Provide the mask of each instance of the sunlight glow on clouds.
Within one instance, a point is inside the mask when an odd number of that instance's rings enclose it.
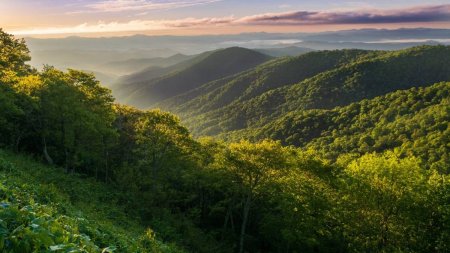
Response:
[[[257,25],[310,25],[333,24],[369,24],[398,23],[450,21],[450,3],[449,5],[427,6],[417,7],[404,9],[386,10],[367,10],[353,11],[331,12],[300,11],[296,12],[277,13],[273,13],[251,16],[242,18],[240,22]]]
[[[112,22],[106,23],[101,21],[95,24],[89,24],[85,23],[71,27],[55,27],[31,29],[29,30],[13,31],[12,33],[16,35],[34,35],[57,34],[70,34],[93,33],[109,33],[113,32],[144,31],[166,30],[187,27],[210,26],[214,25],[229,24],[235,19],[232,17],[225,17],[221,18],[202,18],[198,19],[194,18],[190,18],[174,20],[134,20],[122,23],[116,22]]]
[[[91,33],[103,33],[137,31],[145,31],[168,30],[188,28],[212,28],[217,27],[250,26],[310,26],[325,25],[368,24],[396,24],[417,23],[450,22],[450,4],[446,5],[424,6],[409,8],[385,10],[369,9],[365,9],[349,11],[302,11],[278,13],[272,13],[241,17],[240,18],[232,16],[224,17],[194,18],[190,18],[166,20],[133,20],[125,22],[108,22],[86,23],[74,26],[41,28],[13,31],[12,33],[18,35],[70,34]],[[136,8],[140,4],[144,5],[149,4],[149,9],[152,2],[154,5],[157,1],[143,1],[145,0],[131,1],[137,4],[126,7],[122,4],[131,0],[118,0],[116,1],[104,1],[104,6],[106,11],[106,3],[110,3],[109,7],[109,11],[117,11],[124,8]],[[159,1],[158,4],[163,5],[167,7],[176,2],[179,4],[188,4],[188,1]],[[199,0],[195,1],[189,1],[190,4],[198,4],[215,1],[213,0]]]

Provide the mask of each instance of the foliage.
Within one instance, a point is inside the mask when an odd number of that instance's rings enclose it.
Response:
[[[428,86],[438,82],[450,80],[450,71],[448,63],[450,59],[450,46],[421,46],[414,48],[390,52],[382,52],[350,53],[346,51],[336,51],[331,59],[335,61],[327,59],[334,53],[320,52],[314,52],[303,55],[297,60],[293,59],[291,64],[281,64],[279,69],[276,65],[268,70],[273,72],[266,76],[274,78],[265,83],[266,74],[258,67],[251,76],[240,75],[228,83],[219,82],[213,92],[209,92],[204,97],[190,98],[188,102],[182,103],[176,108],[168,107],[168,109],[178,113],[191,130],[195,136],[226,134],[232,131],[246,129],[250,130],[265,125],[270,125],[272,121],[281,119],[288,114],[299,110],[320,109],[331,109],[337,106],[345,106],[365,99],[369,99],[403,89]],[[224,97],[231,97],[236,99],[223,104],[208,105],[215,102],[216,95],[221,93],[236,84],[237,91],[230,94],[224,92]],[[301,59],[314,59],[309,67],[302,68]],[[304,64],[311,63],[307,60]]]
[[[267,91],[299,82],[318,74],[346,63],[369,53],[368,51],[358,50],[344,50],[340,51],[326,51],[309,53],[296,57],[288,57],[275,59],[242,73],[205,84],[199,88],[186,92],[186,93],[164,101],[158,104],[162,108],[167,109],[181,115],[186,118],[218,109],[237,102],[244,102],[260,95]]]
[[[69,175],[55,168],[46,167],[25,156],[14,155],[0,150],[0,232],[0,248],[2,252],[130,252],[158,252],[152,250],[157,249],[161,252],[180,252],[176,247],[164,244],[153,237],[153,248],[148,248],[143,227],[131,220],[124,207],[120,203],[125,196],[110,186],[84,178],[79,175]],[[136,239],[142,236],[142,240]]]
[[[380,152],[392,149],[397,149],[404,155],[414,155],[427,162],[427,166],[432,167],[448,174],[449,134],[448,122],[450,121],[449,108],[450,83],[438,83],[426,88],[414,88],[407,90],[399,91],[369,100],[364,100],[345,107],[339,107],[329,110],[308,110],[296,111],[264,127],[243,132],[234,132],[235,138],[250,137],[257,139],[266,138],[279,139],[284,143],[322,151],[322,155],[329,159],[334,161],[341,155],[347,153],[362,154],[375,151]]]
[[[391,252],[395,251],[416,252],[425,252],[430,251],[445,252],[444,248],[448,246],[448,218],[442,211],[436,216],[432,214],[437,210],[430,205],[435,194],[443,197],[438,201],[445,201],[449,196],[449,186],[448,176],[439,175],[434,171],[427,171],[420,167],[418,159],[409,157],[401,160],[394,152],[389,152],[381,156],[372,154],[366,155],[348,165],[343,176],[344,187],[343,191],[344,195],[342,206],[347,217],[344,228],[352,246],[351,250],[355,252],[368,251]],[[358,206],[356,210],[351,206]]]
[[[110,91],[102,87],[93,76],[76,70],[61,71],[46,66],[43,71],[32,70],[24,62],[29,59],[25,44],[0,31],[1,50],[0,57],[0,251],[5,252],[272,252],[449,252],[450,183],[448,149],[449,83],[430,83],[448,79],[448,47],[421,47],[395,52],[372,52],[353,50],[310,53],[297,58],[276,59],[245,73],[217,80],[174,100],[186,100],[193,111],[189,122],[198,124],[195,133],[214,133],[244,128],[244,130],[221,136],[230,139],[252,138],[254,142],[244,140],[228,143],[210,138],[194,139],[176,116],[159,110],[146,110],[115,104]],[[202,71],[223,64],[217,60],[211,66],[197,65]]]

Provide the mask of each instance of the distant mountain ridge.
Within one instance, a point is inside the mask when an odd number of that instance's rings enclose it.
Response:
[[[26,38],[27,43],[31,51],[40,50],[69,50],[87,48],[91,50],[106,50],[123,51],[132,48],[136,50],[149,49],[167,50],[169,48],[184,54],[193,54],[225,47],[223,42],[227,42],[229,46],[239,46],[242,42],[255,41],[267,41],[288,40],[293,39],[306,41],[349,42],[363,42],[384,40],[411,39],[425,39],[429,40],[438,39],[446,39],[450,38],[450,29],[410,28],[404,28],[402,29],[366,29],[334,31],[314,33],[251,33],[216,35],[194,36],[156,36],[140,35],[117,37],[87,38],[74,36],[66,38],[56,39],[48,39]],[[253,49],[262,46],[254,44]],[[276,44],[274,44],[265,47],[272,47]]]
[[[117,37],[108,37],[92,38],[72,36],[65,38],[51,38],[47,39],[25,38],[31,52],[32,59],[30,63],[33,67],[41,69],[45,63],[62,69],[69,68],[87,70],[94,73],[107,86],[116,81],[118,76],[128,75],[142,70],[149,67],[154,67],[152,75],[161,76],[173,71],[160,70],[183,61],[173,61],[172,56],[179,54],[188,55],[197,55],[207,51],[236,46],[252,49],[273,57],[296,56],[311,50],[359,49],[368,50],[398,50],[421,45],[435,45],[439,44],[450,45],[450,29],[410,28],[407,29],[368,29],[335,31],[314,33],[252,33],[196,36],[158,36],[140,35]],[[158,65],[152,59],[162,58]]]
[[[115,90],[127,89],[127,93],[121,93],[118,99],[137,106],[144,108],[150,107],[156,103],[169,98],[199,87],[208,82],[236,74],[256,66],[266,61],[270,60],[270,57],[255,51],[243,48],[234,47],[230,48],[204,53],[188,61],[183,62],[168,69],[158,69],[163,74],[155,73],[147,73],[145,70],[125,78],[115,85]]]

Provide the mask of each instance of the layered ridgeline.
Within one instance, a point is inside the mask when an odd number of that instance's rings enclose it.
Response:
[[[288,85],[292,85],[339,66],[343,65],[361,57],[370,55],[368,51],[356,50],[344,50],[342,51],[329,51],[315,52],[292,58],[287,57],[273,60],[259,66],[244,73],[214,81],[178,96],[163,101],[158,104],[161,108],[167,109],[183,116],[190,117],[207,113],[235,104],[244,105],[246,102],[267,92]]]
[[[247,49],[235,47],[226,49],[203,53],[191,59],[167,68],[150,68],[122,78],[112,87],[118,100],[143,108],[148,108],[158,102],[183,93],[201,86],[211,81],[235,74],[256,66],[270,59],[269,56]]]
[[[280,87],[292,85],[298,82],[314,76],[322,72],[352,61],[368,53],[367,51],[357,50],[346,50],[344,51],[327,51],[310,53],[297,57],[275,59],[259,66],[246,72],[211,82],[176,97],[167,99],[157,104],[162,108],[170,110],[181,115],[192,116],[212,111],[234,103],[241,103],[263,94],[266,92]]]
[[[242,74],[212,82],[174,98],[157,104],[162,108],[179,114],[195,135],[215,135],[241,129],[260,127],[282,117],[286,114],[297,110],[316,109],[329,109],[385,94],[398,90],[431,85],[438,82],[450,80],[450,47],[440,46],[423,46],[404,50],[391,52],[373,51],[357,51],[353,50],[313,52],[294,58],[286,58],[272,61]]]

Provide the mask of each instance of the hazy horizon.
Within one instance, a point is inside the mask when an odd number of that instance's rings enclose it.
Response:
[[[265,31],[226,33],[209,34],[205,33],[180,35],[181,34],[156,34],[136,33],[130,32],[121,34],[113,33],[102,33],[94,35],[89,33],[71,34],[57,34],[35,35],[14,35],[18,38],[33,39],[59,39],[72,38],[101,39],[120,38],[143,37],[175,37],[173,38],[182,37],[206,37],[210,36],[214,37],[227,36],[252,35],[259,34],[284,35],[306,35],[323,34],[340,32],[363,31],[390,31],[413,30],[450,30],[450,28],[443,27],[441,28],[432,28],[419,26],[417,27],[410,27],[388,28],[374,28],[366,27],[350,29],[343,29],[316,31],[310,31],[304,32],[300,31],[276,32],[269,32]],[[418,41],[423,41],[423,39],[416,40],[412,40],[411,42]],[[10,32],[4,29],[2,29],[6,32]],[[385,41],[389,43],[394,41]],[[436,39],[430,38],[431,41]]]

